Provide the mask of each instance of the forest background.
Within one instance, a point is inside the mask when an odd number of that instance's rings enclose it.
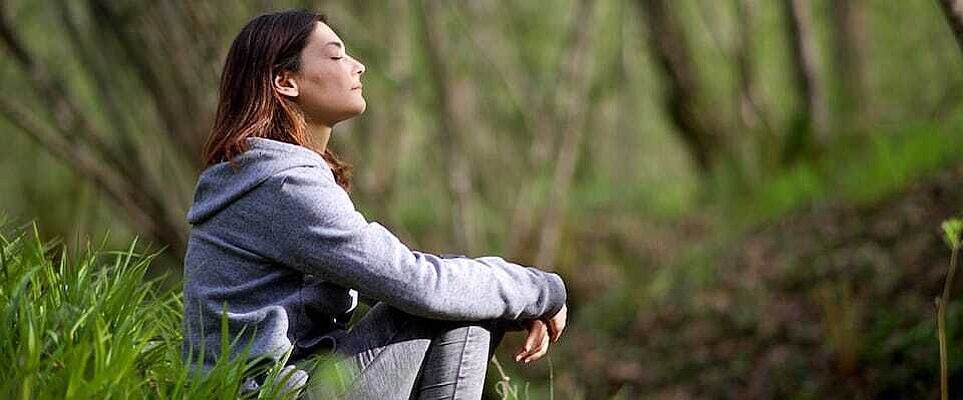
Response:
[[[948,257],[938,223],[963,211],[963,1],[820,0],[262,1],[0,0],[0,212],[17,225],[36,220],[43,240],[61,240],[73,254],[106,237],[106,248],[125,248],[135,236],[163,252],[149,264],[148,276],[165,276],[160,287],[176,293],[188,229],[185,217],[201,165],[200,152],[212,123],[220,70],[231,40],[247,20],[261,12],[302,6],[325,13],[354,56],[365,64],[366,113],[337,127],[330,145],[355,167],[352,198],[366,218],[381,222],[414,250],[496,256],[558,272],[567,280],[570,299],[570,328],[550,352],[552,360],[523,368],[507,366],[514,380],[531,382],[534,396],[550,392],[559,397],[750,398],[863,398],[934,397],[940,390],[933,299],[939,292]],[[957,302],[949,303],[950,380],[963,387],[963,315]]]

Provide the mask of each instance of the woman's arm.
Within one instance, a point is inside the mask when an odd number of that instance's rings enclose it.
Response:
[[[558,275],[515,264],[498,257],[466,258],[462,257],[447,259],[431,254],[412,251],[380,224],[366,221],[355,209],[349,198],[323,167],[297,167],[275,175],[265,186],[274,200],[268,222],[279,247],[272,256],[285,264],[363,293],[412,314],[435,319],[460,320],[505,319],[532,319],[552,316],[564,305],[566,298],[565,284]]]

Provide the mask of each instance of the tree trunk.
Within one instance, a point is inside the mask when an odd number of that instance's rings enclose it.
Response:
[[[737,70],[737,106],[738,121],[743,127],[754,130],[761,129],[767,134],[773,134],[772,130],[761,104],[755,82],[755,70],[752,60],[753,56],[752,39],[755,33],[754,26],[754,18],[756,7],[755,0],[735,0],[737,25],[736,41],[733,52]]]
[[[673,124],[701,173],[706,174],[714,167],[718,160],[724,140],[720,137],[721,119],[713,110],[700,104],[702,90],[686,37],[670,3],[665,0],[637,0],[644,17],[643,25],[648,29],[648,43],[651,54],[657,66],[665,76],[663,97],[662,101]]]
[[[735,112],[740,129],[754,133],[756,165],[760,168],[752,168],[753,171],[763,170],[778,161],[771,155],[778,142],[762,103],[755,82],[755,71],[752,59],[753,55],[752,39],[755,33],[754,28],[754,18],[756,10],[756,0],[735,0],[736,22],[736,36],[732,51],[736,66],[736,82],[737,86],[735,103]]]
[[[835,71],[836,93],[838,99],[836,108],[839,114],[837,125],[844,130],[861,130],[868,118],[865,93],[866,77],[863,59],[867,58],[866,49],[865,4],[863,0],[835,0],[830,2],[831,23],[834,36],[833,61]]]
[[[797,93],[798,109],[795,113],[792,124],[785,140],[782,155],[783,162],[793,162],[803,153],[821,142],[826,123],[826,106],[817,69],[815,40],[810,24],[808,0],[782,0],[791,57],[791,73]]]

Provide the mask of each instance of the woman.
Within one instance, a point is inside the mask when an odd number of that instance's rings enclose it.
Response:
[[[185,261],[185,352],[196,356],[199,348],[205,349],[201,367],[209,369],[218,355],[222,311],[226,311],[228,334],[250,344],[250,355],[281,359],[290,351],[289,363],[295,388],[303,386],[308,375],[293,364],[306,357],[327,352],[337,355],[339,369],[348,375],[343,394],[355,398],[480,398],[488,361],[506,329],[516,326],[529,330],[524,347],[515,353],[516,361],[527,363],[545,355],[550,337],[557,341],[566,322],[566,287],[558,275],[514,264],[497,257],[447,258],[410,250],[380,224],[366,221],[355,209],[349,197],[348,167],[326,146],[334,125],[364,112],[361,78],[365,67],[346,53],[345,45],[321,15],[299,10],[257,16],[242,29],[229,50],[222,75],[217,115],[206,149],[206,168],[199,178],[188,220],[192,226]],[[360,296],[373,307],[355,327],[346,327]]]

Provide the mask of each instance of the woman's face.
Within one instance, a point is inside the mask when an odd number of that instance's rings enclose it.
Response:
[[[364,65],[348,55],[344,44],[334,31],[324,23],[318,22],[301,54],[300,70],[290,76],[296,81],[295,102],[300,106],[308,122],[319,123],[330,126],[360,114],[365,110],[366,104],[362,94],[361,76],[365,69]]]

